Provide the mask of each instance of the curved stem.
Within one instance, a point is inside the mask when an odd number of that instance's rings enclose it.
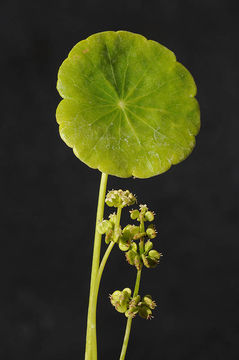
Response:
[[[92,303],[92,310],[91,308],[92,313],[91,316],[92,330],[94,329],[96,335],[96,318],[97,302],[100,283],[102,275],[104,269],[109,256],[116,242],[112,241],[111,241],[101,261],[97,274],[95,281],[93,293],[92,298],[93,298]],[[122,208],[118,207],[117,212],[115,227],[115,232],[117,235],[120,224],[120,220],[121,216]],[[94,348],[91,353],[92,360],[97,358],[97,346],[96,349]]]
[[[94,321],[95,324],[96,322],[96,315],[97,301],[100,283],[102,275],[104,269],[109,256],[115,244],[113,241],[111,241],[102,259],[97,275],[96,279],[95,284],[93,295],[93,300],[92,305],[93,311],[92,318]]]
[[[133,317],[129,317],[127,321],[125,333],[124,339],[121,352],[120,359],[120,360],[124,360],[126,355],[127,348],[130,334]],[[141,274],[142,269],[141,269],[137,271],[137,275],[136,280],[133,297],[137,296],[138,294],[140,284]]]
[[[111,241],[103,257],[98,270],[94,286],[93,296],[92,307],[92,315],[93,323],[96,324],[96,317],[97,301],[100,283],[103,271],[109,256],[112,250],[115,243],[116,242]],[[120,221],[122,208],[119,207],[117,210],[117,214],[115,227],[116,233],[120,225]]]
[[[90,290],[88,311],[87,330],[86,341],[85,360],[97,360],[97,353],[96,330],[96,324],[94,323],[94,319],[92,319],[92,309],[94,285],[96,280],[100,259],[101,239],[102,235],[97,231],[97,223],[103,219],[105,198],[107,183],[108,175],[102,172],[99,193],[97,211],[95,231],[94,246],[92,263],[91,278]]]

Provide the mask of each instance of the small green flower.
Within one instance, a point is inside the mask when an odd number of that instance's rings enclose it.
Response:
[[[111,304],[114,306],[117,311],[121,313],[125,313],[127,310],[128,309],[131,295],[131,289],[127,288],[126,288],[122,291],[116,290],[110,297]]]
[[[142,305],[138,307],[138,312],[140,316],[141,317],[148,320],[148,319],[152,319],[153,318],[152,314],[152,310],[146,305],[142,304]]]
[[[153,247],[153,243],[149,240],[145,243],[144,247],[145,249],[145,253],[148,253]]]
[[[118,243],[119,247],[120,250],[123,251],[128,251],[131,246],[131,240],[128,240],[128,241],[124,239],[125,238],[121,236]]]
[[[148,229],[147,227],[146,233],[149,238],[150,239],[154,239],[156,237],[157,233],[153,224],[152,224],[150,225],[149,225]]]
[[[129,317],[134,318],[138,312],[138,307],[136,306],[134,307],[130,307],[125,313],[125,315],[128,319]]]
[[[144,216],[146,221],[152,222],[153,220],[154,222],[154,213],[151,211],[147,211]]]
[[[127,262],[131,265],[135,265],[135,257],[138,255],[137,252],[132,249],[131,249],[125,253],[126,258]]]
[[[141,255],[144,265],[148,268],[154,268],[158,265],[160,258],[162,255],[162,254],[155,250],[150,250],[152,251],[149,251],[148,255],[143,254]]]
[[[141,214],[145,215],[148,210],[148,208],[146,204],[142,205],[144,204],[140,204],[139,206]]]
[[[97,230],[100,234],[104,234],[108,232],[109,230],[113,229],[113,223],[108,220],[104,220],[100,222],[97,225]]]
[[[139,212],[136,208],[135,210],[131,210],[130,213],[130,215],[131,219],[135,220],[138,219],[139,215]]]
[[[152,310],[155,309],[156,305],[157,306],[155,302],[156,301],[153,301],[151,296],[150,295],[146,295],[144,296],[142,301]]]

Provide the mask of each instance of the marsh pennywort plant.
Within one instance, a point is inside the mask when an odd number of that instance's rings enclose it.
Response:
[[[125,358],[132,320],[137,315],[147,319],[151,318],[156,304],[150,295],[139,295],[139,286],[143,267],[152,268],[156,267],[162,254],[153,248],[156,231],[153,224],[155,214],[143,204],[130,212],[131,220],[137,222],[121,227],[121,214],[124,207],[135,205],[137,198],[127,190],[114,190],[106,193],[108,175],[123,177],[148,178],[165,172],[173,165],[182,161],[190,154],[195,145],[195,136],[199,133],[200,123],[199,107],[195,98],[196,88],[193,78],[187,69],[177,61],[173,52],[156,42],[126,31],[108,31],[93,35],[75,45],[59,69],[57,88],[63,100],[59,104],[56,115],[61,137],[79,159],[92,168],[98,169],[102,173],[99,192],[92,266],[88,314],[85,360],[97,360],[96,315],[97,298],[101,278],[106,262],[115,244],[123,251],[129,264],[137,270],[134,292],[127,286],[122,290],[115,290],[110,297],[110,301],[117,311],[124,313],[127,318],[126,330],[120,360]],[[108,247],[100,262],[101,238],[104,233]],[[103,219],[105,200],[107,205],[115,208],[109,219]]]

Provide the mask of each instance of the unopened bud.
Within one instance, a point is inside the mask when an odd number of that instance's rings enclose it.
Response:
[[[130,249],[131,245],[131,241],[124,241],[126,240],[122,237],[120,237],[118,244],[119,245],[119,249],[122,251],[128,251]]]
[[[126,288],[121,292],[120,301],[121,305],[126,305],[126,303],[128,307],[128,305],[130,300],[131,294],[132,292],[130,288]]]
[[[127,288],[126,288],[122,290],[124,291],[118,291],[120,290],[115,291],[110,297],[111,304],[114,306],[117,311],[121,313],[125,313],[125,312],[128,308],[131,295],[131,289]]]
[[[137,254],[134,250],[130,250],[128,251],[127,251],[125,255],[126,257],[127,262],[131,265],[135,265],[134,261],[135,257]]]
[[[117,302],[119,302],[121,294],[121,291],[117,290],[115,291],[114,292],[114,293],[110,295],[110,300],[112,305],[115,306]]]
[[[138,247],[136,243],[134,242],[132,242],[131,245],[131,249],[135,252],[137,253]]]
[[[139,212],[137,209],[135,210],[130,211],[130,215],[131,219],[136,220],[139,216]]]
[[[146,233],[144,232],[142,233],[136,233],[133,238],[134,240],[138,240],[144,237],[145,235],[146,237]]]
[[[109,231],[109,230],[113,228],[113,226],[111,222],[107,220],[104,220],[102,221],[97,224],[97,230],[100,234],[104,234]]]
[[[129,307],[134,307],[138,305],[140,301],[141,298],[140,295],[136,295],[138,296],[133,297],[129,304]]]
[[[151,239],[154,239],[156,237],[157,233],[154,227],[150,225],[147,229],[146,232],[147,236]]]
[[[155,250],[151,250],[150,252],[149,250],[149,257],[153,259],[158,261],[159,263],[160,258],[162,255],[162,254]]]
[[[129,317],[134,318],[135,316],[138,312],[138,307],[130,307],[125,313],[125,315],[128,319]]]
[[[144,265],[148,268],[154,268],[158,265],[160,258],[163,255],[155,250],[154,250],[149,251],[148,257],[143,254],[141,255]]]
[[[146,204],[144,205],[140,204],[142,205],[139,206],[141,214],[145,215],[145,214],[148,210],[148,208]]]
[[[156,305],[155,301],[153,301],[151,296],[149,295],[147,295],[143,297],[143,301],[149,308],[153,310],[154,308],[155,310]]]
[[[140,316],[141,317],[145,319],[151,319],[152,317],[152,311],[149,307],[145,305],[141,305],[140,307],[139,305],[139,309],[138,312]]]
[[[153,259],[148,256],[146,256],[143,254],[141,255],[143,262],[143,264],[148,268],[155,268],[157,266],[158,262],[158,261]]]
[[[116,244],[117,243],[120,237],[122,232],[121,227],[118,228],[114,230],[113,240]]]
[[[116,215],[115,211],[114,213],[110,214],[109,217],[109,221],[113,224],[111,225],[115,225],[117,216]]]
[[[145,249],[145,253],[148,253],[153,247],[153,243],[149,240],[145,243],[144,247]]]
[[[113,241],[113,230],[109,230],[106,234],[105,239],[105,243],[108,244],[112,241]]]
[[[142,266],[141,260],[139,255],[137,253],[134,258],[134,264],[137,270],[140,270]]]
[[[151,222],[154,221],[154,213],[150,211],[147,211],[144,216],[146,221],[147,221]]]
[[[123,229],[122,234],[122,235],[125,239],[126,240],[132,240],[135,235],[139,232],[139,227],[134,225],[128,225]]]

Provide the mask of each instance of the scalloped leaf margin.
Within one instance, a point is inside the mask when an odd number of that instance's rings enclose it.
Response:
[[[172,165],[183,161],[192,151],[195,145],[195,137],[198,133],[200,128],[200,114],[198,102],[195,98],[196,92],[196,85],[189,71],[176,60],[174,53],[155,41],[149,40],[140,35],[125,31],[109,31],[95,34],[76,44],[60,67],[58,74],[57,89],[63,99],[58,106],[56,116],[61,137],[67,145],[73,149],[75,155],[91,168],[97,168],[102,172],[120,177],[130,177],[147,178],[166,172]]]

